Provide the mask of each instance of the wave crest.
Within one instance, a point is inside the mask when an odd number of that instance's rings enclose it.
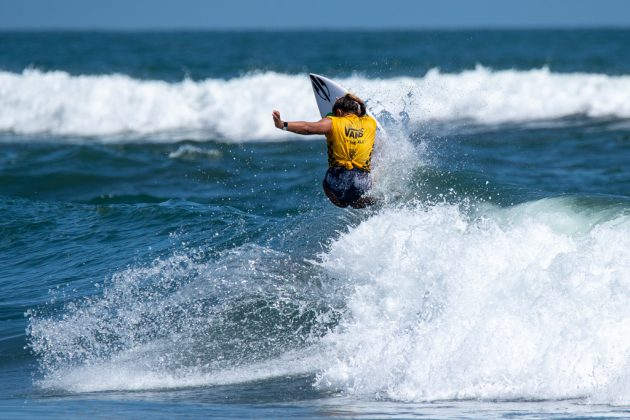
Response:
[[[272,127],[270,111],[278,107],[289,120],[316,120],[318,115],[308,78],[303,75],[290,75],[271,72],[249,74],[229,80],[211,79],[200,81],[185,80],[175,83],[151,80],[139,80],[120,74],[74,76],[62,71],[44,72],[28,68],[21,73],[0,72],[0,105],[4,111],[0,116],[0,132],[96,137],[114,141],[151,137],[155,140],[171,141],[186,138],[216,138],[227,141],[283,140],[290,137]],[[482,124],[491,124],[561,118],[577,114],[593,117],[630,118],[630,105],[624,93],[630,91],[630,77],[580,73],[566,74],[553,73],[547,68],[524,71],[511,70],[495,71],[478,65],[475,69],[451,74],[432,69],[422,77],[404,77],[372,80],[358,75],[338,81],[365,98],[376,114],[404,115],[405,121],[420,124],[430,121],[470,120]]]

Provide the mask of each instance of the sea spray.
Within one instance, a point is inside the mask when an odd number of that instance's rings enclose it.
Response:
[[[622,210],[580,211],[571,199],[557,198],[505,209],[488,207],[481,211],[465,213],[458,205],[439,205],[384,211],[341,236],[322,257],[322,265],[330,274],[355,285],[347,297],[348,311],[335,330],[321,341],[329,348],[332,364],[319,373],[316,385],[357,395],[379,395],[398,400],[429,401],[447,399],[557,399],[598,397],[600,401],[628,404],[628,397],[627,383],[627,362],[630,351],[630,307],[630,261],[627,250],[630,245],[630,219]],[[549,214],[563,215],[566,222],[560,225],[549,224]]]
[[[145,266],[131,267],[114,274],[104,286],[101,294],[69,302],[52,313],[34,311],[30,313],[30,347],[39,358],[41,375],[37,382],[42,388],[87,391],[171,388],[190,386],[235,383],[311,371],[320,354],[308,349],[337,322],[340,312],[340,301],[309,280],[313,275],[311,265],[293,261],[288,255],[250,244],[221,253],[216,259],[207,257],[203,251],[194,249],[179,250],[168,258],[160,258]]]

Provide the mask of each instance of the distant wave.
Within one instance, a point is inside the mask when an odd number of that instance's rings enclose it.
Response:
[[[287,119],[315,120],[318,116],[308,79],[305,75],[290,75],[271,72],[255,73],[228,80],[210,79],[199,81],[186,80],[175,83],[134,79],[122,74],[74,76],[62,71],[44,72],[27,68],[22,73],[0,72],[0,132],[8,133],[98,137],[112,141],[149,136],[167,141],[189,138],[216,138],[228,141],[283,140],[289,137],[273,127],[270,116],[271,110],[278,107]],[[468,120],[481,124],[491,124],[556,119],[578,114],[590,117],[630,118],[630,102],[627,98],[630,87],[630,76],[577,73],[568,74],[554,73],[547,68],[523,71],[511,70],[495,71],[478,65],[475,69],[453,74],[432,69],[422,77],[403,77],[383,79],[371,79],[358,75],[338,81],[366,99],[377,116],[385,111],[397,118],[403,113],[410,122],[420,124],[430,121]]]

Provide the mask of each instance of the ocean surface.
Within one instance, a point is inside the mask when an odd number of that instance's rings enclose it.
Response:
[[[354,32],[0,32],[0,418],[173,418],[177,417],[272,418],[558,418],[630,418],[630,30]],[[273,128],[271,111],[278,108],[286,120],[315,120],[319,118],[307,73],[329,76],[364,99],[385,130],[374,156],[374,194],[380,204],[366,210],[336,209],[320,189],[327,161],[323,136],[302,137]]]

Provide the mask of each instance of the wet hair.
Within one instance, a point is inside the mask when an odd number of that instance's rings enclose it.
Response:
[[[365,103],[361,99],[356,96],[349,93],[346,93],[345,95],[337,99],[334,104],[332,111],[336,114],[338,109],[343,113],[354,114],[360,117],[364,116],[366,113],[366,108]]]

